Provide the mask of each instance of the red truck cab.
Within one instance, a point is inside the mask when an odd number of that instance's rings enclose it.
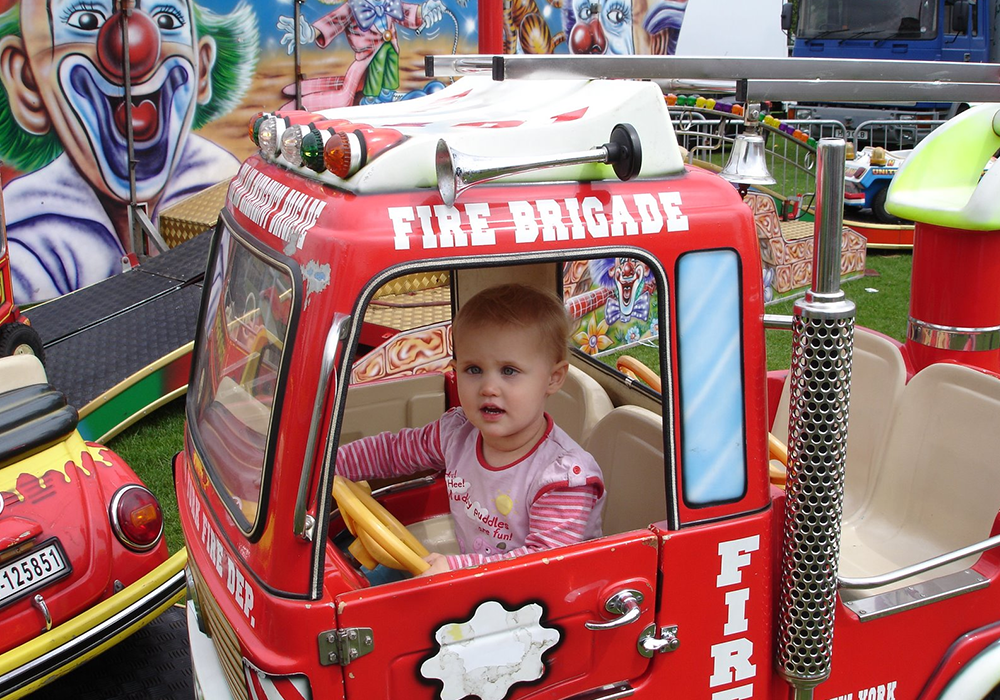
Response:
[[[409,103],[263,116],[250,125],[262,151],[246,161],[232,183],[213,245],[195,348],[184,448],[174,464],[181,521],[189,549],[189,628],[198,693],[210,698],[570,698],[671,697],[694,699],[788,698],[792,690],[772,667],[784,495],[769,484],[762,274],[755,222],[732,184],[683,162],[660,90],[652,83],[625,81],[505,81],[464,79],[436,94]],[[601,465],[608,493],[603,538],[425,578],[371,587],[346,549],[345,523],[332,496],[337,446],[376,432],[426,425],[458,402],[449,374],[452,315],[475,291],[514,279],[562,294],[574,318],[586,320],[588,298],[564,294],[568,269],[607,258],[647,267],[662,394],[651,391],[590,356],[605,330],[597,322],[573,348],[569,380],[548,411]],[[946,619],[912,677],[901,654],[889,654],[880,668],[873,653],[891,642],[888,633],[868,636],[842,604],[837,614],[853,629],[833,685],[864,699],[916,698],[942,654],[970,625]],[[456,551],[444,479],[431,476],[388,486],[380,502],[432,551]],[[547,159],[598,146],[623,122],[633,126],[643,153],[637,179],[619,183],[606,163],[580,163],[526,172],[461,191],[502,161]],[[434,166],[439,139],[456,152],[457,202],[444,204]],[[386,303],[386,291],[430,284],[439,296]],[[317,143],[333,154],[320,171],[308,167]],[[385,320],[386,310],[417,316],[403,324]],[[996,605],[994,592],[973,594]]]

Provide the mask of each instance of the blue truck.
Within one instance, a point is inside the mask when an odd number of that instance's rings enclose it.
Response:
[[[799,0],[792,55],[798,57],[951,61],[960,62],[1000,62],[1000,0]],[[797,119],[836,119],[851,130],[866,121],[879,119],[918,120],[948,119],[969,107],[968,103],[922,103],[865,105],[838,103],[798,103],[793,115]],[[924,133],[904,129],[888,134],[888,145],[899,147],[912,146]],[[786,28],[790,28],[791,7],[787,5],[782,17]]]

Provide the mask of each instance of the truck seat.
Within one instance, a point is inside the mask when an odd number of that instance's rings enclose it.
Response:
[[[564,384],[558,392],[549,397],[546,403],[546,410],[557,425],[578,443],[583,446],[594,428],[602,418],[612,410],[613,405],[607,394],[597,381],[575,366],[570,365]]]
[[[989,538],[1000,504],[1000,482],[997,478],[997,456],[1000,452],[1000,379],[961,365],[934,364],[914,376],[904,390],[898,408],[890,424],[883,449],[878,453],[879,467],[870,497],[842,533],[840,574],[849,577],[882,574]],[[978,557],[974,556],[923,575],[915,580],[926,580],[970,567]],[[915,579],[909,579],[901,585],[911,585]]]
[[[855,332],[850,403],[844,508],[844,521],[851,520],[864,503],[875,480],[875,455],[885,437],[890,418],[898,402],[906,381],[906,369],[900,350],[890,339],[858,327]],[[786,376],[771,432],[788,444],[789,382]]]
[[[666,520],[666,502],[663,434],[662,417],[646,409],[627,405],[614,408],[596,425],[585,446],[601,467],[604,477],[607,493],[603,517],[603,534],[614,534],[647,527],[651,523]]]

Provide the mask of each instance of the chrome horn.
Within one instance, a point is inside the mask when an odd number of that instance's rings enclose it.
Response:
[[[612,130],[609,142],[589,150],[555,156],[546,160],[529,161],[471,155],[454,150],[442,139],[437,142],[435,162],[439,192],[445,205],[452,206],[460,194],[474,185],[519,173],[546,168],[589,163],[602,163],[612,165],[617,177],[622,180],[630,180],[638,175],[642,164],[641,146],[636,129],[631,124],[618,124]]]

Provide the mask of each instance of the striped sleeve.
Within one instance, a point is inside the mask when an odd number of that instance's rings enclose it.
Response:
[[[352,480],[379,478],[407,475],[428,469],[444,469],[444,461],[439,420],[421,428],[404,429],[397,433],[385,432],[375,436],[363,438],[339,447],[336,460],[336,473]]]
[[[540,495],[529,508],[529,532],[523,546],[501,554],[485,556],[474,553],[448,556],[447,561],[452,570],[515,557],[584,541],[586,527],[600,494],[600,484],[555,488]]]

